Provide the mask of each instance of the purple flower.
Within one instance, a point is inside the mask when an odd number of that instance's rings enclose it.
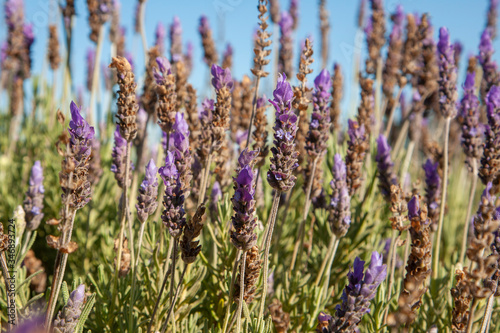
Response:
[[[423,166],[425,174],[426,194],[426,202],[428,206],[428,217],[431,219],[433,227],[436,227],[439,219],[440,206],[441,194],[441,178],[439,174],[439,162],[434,163],[428,158]]]
[[[314,157],[322,156],[326,152],[328,137],[329,139],[330,117],[329,100],[331,95],[330,91],[332,84],[329,72],[324,68],[314,80],[315,90],[313,94],[313,111],[311,115],[311,120],[309,130],[306,139],[306,144],[305,148],[308,154]]]
[[[85,298],[85,286],[86,285],[82,284],[76,288],[70,295],[67,303],[54,321],[54,331],[59,332],[74,332],[78,323],[79,319],[81,315],[84,304]]]
[[[460,103],[460,115],[459,119],[462,126],[462,134],[461,143],[465,153],[470,158],[474,158],[478,159],[482,154],[482,141],[483,129],[480,123],[479,101],[475,93],[474,85],[475,79],[475,72],[467,74],[466,80],[464,86],[464,94]]]
[[[158,57],[157,56],[156,61],[158,65],[158,68],[154,67],[154,74],[153,74],[157,85],[165,85],[167,84],[166,75],[172,75],[170,62],[164,57]]]
[[[44,193],[43,180],[43,170],[41,166],[40,161],[36,161],[31,169],[31,173],[29,181],[29,187],[26,193],[26,197],[23,203],[23,207],[26,214],[25,218],[28,230],[36,230],[40,224],[41,221],[44,215],[42,212],[43,206]]]
[[[184,116],[181,112],[177,112],[175,116],[175,123],[172,128],[173,132],[171,135],[171,149],[173,148],[175,163],[177,169],[179,173],[180,183],[184,196],[189,196],[189,190],[191,186],[192,173],[191,169],[192,159],[189,147],[189,137],[190,133],[188,129],[188,125],[184,118]]]
[[[381,134],[377,140],[377,152],[376,159],[378,171],[379,183],[379,188],[383,196],[386,201],[390,201],[391,185],[397,185],[398,181],[393,169],[394,165],[391,158],[391,148],[388,143],[384,135]]]
[[[163,180],[165,185],[165,191],[163,199],[164,210],[162,216],[162,220],[164,224],[168,229],[172,237],[177,238],[181,236],[184,227],[186,223],[184,207],[184,195],[181,188],[180,175],[175,164],[174,156],[172,152],[168,151],[166,156],[165,165],[159,169],[159,173]]]
[[[163,54],[165,50],[165,46],[166,30],[164,26],[161,22],[159,22],[156,27],[155,32],[155,46],[157,46],[160,54]]]
[[[456,104],[458,96],[456,85],[457,77],[454,57],[453,46],[450,44],[448,31],[445,27],[441,27],[439,33],[439,41],[437,46],[438,54],[439,78],[439,99],[443,116],[447,118],[453,118],[457,115]]]
[[[272,153],[270,169],[267,174],[267,179],[271,187],[282,192],[290,190],[295,184],[296,177],[293,175],[293,171],[298,167],[297,159],[298,153],[295,148],[295,138],[297,130],[297,123],[298,119],[291,109],[291,102],[293,98],[293,92],[290,85],[286,80],[286,75],[280,73],[276,88],[273,93],[274,100],[269,100],[276,110],[275,115],[276,117],[274,129],[274,146],[271,150]]]
[[[486,128],[486,137],[484,145],[484,152],[481,159],[481,166],[479,172],[479,176],[485,185],[489,182],[493,182],[496,184],[500,170],[499,162],[500,158],[500,87],[496,86],[492,86],[486,97],[486,110],[488,121],[488,125]]]
[[[231,72],[229,68],[224,69],[214,64],[211,68],[211,73],[213,77],[211,81],[212,84],[214,88],[218,91],[225,87],[230,90],[232,90],[233,86],[233,81],[231,76]]]
[[[189,127],[184,117],[184,113],[180,112],[177,112],[175,116],[175,123],[172,128],[173,132],[177,132],[181,134],[186,137],[188,137],[190,133],[189,131]]]
[[[181,23],[179,17],[175,16],[174,15],[172,24],[170,25],[169,34],[171,48],[170,49],[171,62],[176,62],[182,59],[182,28]]]
[[[91,127],[87,122],[81,115],[80,110],[76,104],[72,100],[70,107],[71,119],[69,123],[69,130],[71,138],[69,142],[75,144],[77,140],[82,140],[89,141],[94,138],[94,127]],[[90,150],[87,154],[90,155]]]
[[[395,12],[392,16],[393,24],[394,22],[390,36],[390,42],[391,44],[403,38],[403,25],[405,17],[402,5],[398,4]]]
[[[408,203],[408,217],[411,219],[415,217],[418,217],[420,212],[420,202],[417,196],[413,196]]]
[[[124,188],[125,175],[126,165],[126,151],[127,141],[122,137],[120,133],[120,128],[117,124],[114,134],[114,145],[112,151],[112,162],[111,171],[115,174],[115,178],[120,188]],[[131,161],[129,173],[130,175],[133,168],[133,165]]]
[[[88,91],[92,91],[93,75],[94,68],[95,64],[95,52],[92,48],[88,48],[87,51],[86,58],[87,70],[86,68],[87,73],[87,77],[86,81],[87,89]]]
[[[341,297],[342,303],[336,307],[336,314],[330,321],[329,330],[332,332],[352,332],[356,329],[364,314],[370,311],[370,302],[375,296],[378,287],[385,278],[387,273],[386,267],[383,263],[382,255],[376,252],[372,252],[371,261],[369,266],[364,273],[364,266],[365,262],[358,257],[355,258],[353,270],[348,273],[348,278],[349,284],[345,287]]]
[[[232,47],[230,43],[227,43],[226,48],[224,51],[223,56],[225,58],[232,57],[234,52]]]
[[[351,222],[350,201],[346,180],[346,166],[340,154],[336,154],[334,157],[334,164],[332,170],[333,178],[330,184],[332,191],[330,202],[328,209],[329,214],[328,219],[332,232],[338,237],[344,236],[347,232]]]
[[[147,218],[155,212],[157,208],[158,204],[157,198],[158,194],[158,187],[157,174],[158,170],[155,164],[153,159],[150,159],[149,163],[147,164],[146,169],[145,177],[140,186],[136,206],[138,218],[142,223],[146,222]]]
[[[239,166],[237,169],[237,175],[233,178],[233,182],[235,191],[231,200],[233,205],[234,214],[232,220],[233,229],[231,232],[231,241],[235,247],[245,252],[256,245],[257,237],[254,231],[256,225],[255,206],[255,192],[257,172],[253,170],[254,160],[259,151],[250,151],[246,147],[241,153],[238,159]]]

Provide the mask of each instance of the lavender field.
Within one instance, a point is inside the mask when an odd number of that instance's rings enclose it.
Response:
[[[218,16],[202,15],[192,22],[181,21],[176,12],[166,11],[161,22],[151,22],[147,14],[165,7],[157,0],[50,0],[51,20],[31,22],[27,9],[35,1],[3,0],[0,44],[0,332],[30,333],[143,332],[297,333],[302,332],[500,332],[500,74],[495,55],[499,0],[450,2],[450,6],[481,6],[481,14],[452,18],[462,25],[481,21],[481,33],[462,36],[449,27],[434,24],[433,14],[421,5],[417,12],[383,0],[360,0],[348,29],[331,23],[340,0],[254,0],[241,25],[223,25],[223,13],[233,11],[242,1],[212,1]],[[335,59],[339,48],[329,36],[351,32],[355,35],[342,59]],[[246,64],[238,58],[242,43],[222,43],[224,33],[235,33],[251,47]],[[242,31],[246,18],[252,21],[256,30]],[[176,4],[185,11],[196,4],[187,1]],[[84,54],[81,39],[93,45]],[[311,29],[312,35],[302,35],[301,25]]]

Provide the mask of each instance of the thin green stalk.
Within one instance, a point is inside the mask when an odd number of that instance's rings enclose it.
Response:
[[[319,286],[322,277],[327,264],[330,260],[330,258],[333,252],[337,239],[336,235],[332,235],[330,239],[329,245],[327,251],[327,252],[322,262],[319,272],[315,281],[315,286]]]
[[[165,333],[171,315],[173,314],[175,305],[178,295],[181,286],[183,281],[184,276],[186,272],[188,265],[186,264],[180,277],[180,280],[175,291],[174,297],[172,301],[165,321],[162,328],[161,333]],[[175,316],[173,319],[173,327],[175,327]]]
[[[399,100],[401,96],[402,91],[404,87],[405,86],[400,86],[395,101],[390,111],[390,114],[388,119],[385,133],[385,137],[388,139],[392,128],[395,110],[396,108],[399,104]]]
[[[237,252],[232,272],[231,282],[229,290],[229,298],[226,307],[226,313],[224,321],[223,330],[222,332],[225,333],[227,332],[227,326],[229,321],[230,315],[230,310],[232,302],[233,294],[234,290],[234,286],[236,275],[238,264],[242,251],[238,249]]]
[[[68,253],[63,253],[58,250],[55,266],[52,287],[47,309],[45,320],[45,325],[46,329],[50,331],[52,320],[57,302],[58,297],[62,284],[64,277],[65,270],[67,262]],[[74,221],[75,211],[70,211],[68,206],[69,221],[69,227],[62,235],[61,237],[60,248],[65,246],[70,242]],[[65,221],[66,224],[68,221]]]
[[[147,329],[147,333],[151,333],[150,332],[155,319],[155,316],[157,312],[161,299],[164,290],[168,279],[169,274],[172,273],[172,275],[174,269],[173,265],[169,268],[171,269],[166,269],[165,275],[157,298],[153,312],[151,316],[150,322]],[[174,246],[175,241],[171,241],[169,246],[167,258],[166,257],[166,262],[168,262],[171,253]],[[173,263],[173,259],[172,258],[172,263]]]
[[[333,250],[327,268],[326,278],[324,283],[325,283],[323,298],[326,298],[328,288],[329,288],[330,277],[331,275],[331,270],[335,256],[336,254],[340,239],[337,238],[334,244]]]
[[[463,231],[462,245],[459,259],[459,263],[463,266],[465,258],[466,247],[467,243],[468,236],[468,232],[470,225],[470,221],[471,213],[477,185],[477,178],[478,180],[477,171],[477,159],[473,157],[472,162],[472,170],[473,168],[472,176],[472,180],[471,191],[469,197],[468,207]]]
[[[263,287],[262,291],[261,302],[258,319],[258,327],[260,327],[263,321],[264,312],[265,306],[265,302],[267,294],[268,282],[269,254],[272,237],[275,222],[280,200],[281,192],[275,189],[271,213],[271,219],[270,219],[268,235],[265,244],[264,256],[263,273]]]
[[[290,272],[292,272],[295,267],[295,265],[297,258],[299,248],[303,246],[305,224],[307,220],[307,216],[308,216],[311,203],[311,197],[312,186],[314,179],[315,172],[317,167],[318,158],[316,157],[313,162],[311,174],[309,178],[308,183],[305,201],[305,205],[304,209],[301,223],[299,229],[298,238],[300,241],[295,243],[292,259],[290,267]]]
[[[202,172],[202,177],[201,182],[200,193],[198,198],[198,202],[197,206],[199,206],[204,202],[205,198],[206,191],[208,183],[208,179],[210,174],[210,167],[212,160],[212,153],[210,153],[207,158],[207,162],[205,167]]]
[[[89,110],[88,116],[89,116],[88,122],[91,124],[94,124],[94,115],[96,94],[98,89],[100,68],[101,52],[104,36],[104,25],[100,26],[98,40],[95,55],[95,59],[93,71],[92,84],[90,99]]]
[[[441,240],[446,202],[447,195],[448,175],[448,165],[449,137],[451,118],[447,117],[445,125],[445,134],[444,157],[444,168],[443,177],[442,194],[440,208],[440,213],[437,233],[435,247],[435,252],[433,258],[433,266],[432,270],[434,279],[438,277],[439,263],[439,259]]]
[[[122,256],[122,249],[124,241],[124,236],[125,224],[127,220],[128,214],[128,185],[130,166],[130,153],[131,143],[127,141],[125,156],[125,167],[124,186],[121,201],[120,226],[119,239],[117,259],[113,281],[113,290],[109,314],[110,315],[108,323],[110,326],[113,319],[113,312],[115,304],[115,299],[118,293],[118,280]],[[130,246],[133,247],[133,244]]]
[[[495,287],[495,292],[492,293],[488,298],[485,310],[481,324],[480,333],[484,333],[487,332],[491,318],[492,310],[493,310],[494,300],[496,289]]]
[[[256,81],[256,83],[254,95],[252,107],[252,111],[249,125],[248,130],[247,139],[245,144],[245,148],[249,146],[252,132],[253,121],[255,116],[257,101],[258,93],[260,82],[260,76],[257,76]]]
[[[469,316],[468,320],[466,333],[472,333],[472,331],[474,323],[475,312],[477,305],[478,302],[476,298],[473,298],[473,301],[469,312]]]
[[[376,76],[376,86],[374,102],[375,104],[375,110],[374,110],[377,122],[375,126],[376,130],[375,133],[380,133],[380,132],[382,128],[382,114],[380,104],[381,104],[382,90],[382,77],[383,61],[381,56],[380,55],[377,61]]]
[[[240,290],[238,306],[236,314],[237,322],[237,324],[236,333],[240,333],[241,329],[241,322],[242,306],[244,302],[244,289],[245,285],[244,281],[245,273],[246,255],[246,251],[243,251],[242,256],[241,265],[240,263],[241,268],[240,277]]]

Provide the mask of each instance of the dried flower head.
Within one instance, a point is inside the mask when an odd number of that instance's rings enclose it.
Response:
[[[342,70],[340,64],[336,63],[334,65],[334,72],[331,79],[332,81],[331,95],[330,112],[331,126],[332,132],[340,130],[340,123],[339,123],[341,112],[342,114],[341,107],[341,103],[343,95],[343,79]]]
[[[268,26],[267,22],[266,12],[267,14],[267,0],[259,0],[259,3],[257,7],[259,12],[259,27],[255,41],[254,54],[254,66],[251,70],[253,74],[257,77],[266,77],[269,73],[263,70],[264,66],[268,64],[270,60],[266,59],[272,51],[265,48],[270,46],[272,42],[269,38],[270,38],[270,34],[266,30]],[[271,7],[273,4],[271,1]],[[279,8],[278,13],[279,15]]]
[[[264,94],[262,97],[257,99],[254,126],[255,124],[254,132],[252,133],[253,139],[253,150],[260,152],[256,158],[256,165],[258,168],[262,167],[269,152],[269,147],[267,144],[268,131],[267,130],[267,124],[266,109],[268,105],[266,96]]]
[[[351,223],[350,201],[349,190],[348,192],[346,173],[346,166],[339,153],[334,156],[334,165],[332,170],[333,178],[330,184],[332,191],[330,198],[330,203],[328,207],[328,220],[331,230],[338,238],[342,237],[346,234]]]
[[[245,265],[244,290],[243,298],[247,304],[251,303],[254,299],[258,281],[260,270],[261,272],[262,261],[260,258],[259,250],[257,246],[253,246],[253,247],[246,251],[244,255],[246,256]],[[240,289],[240,276],[239,273],[235,280],[234,289],[234,301],[239,303]],[[241,272],[241,268],[237,271]]]
[[[280,44],[278,64],[278,72],[284,72],[288,77],[292,77],[293,71],[293,40],[292,36],[293,32],[292,28],[293,24],[293,19],[289,13],[285,11],[286,12],[281,13],[281,18],[279,23],[280,29]]]
[[[365,131],[369,137],[371,133],[371,129],[374,118],[374,99],[373,84],[373,80],[362,76],[361,71],[359,74],[359,80],[361,88],[361,100],[360,104],[358,108],[357,120],[360,125],[364,125]]]
[[[213,41],[212,31],[207,17],[203,15],[200,17],[198,30],[201,36],[202,40],[202,46],[204,51],[204,55],[203,59],[206,64],[211,67],[218,62],[218,56],[214,40]]]
[[[177,98],[175,90],[176,85],[175,76],[172,72],[169,61],[163,57],[158,57],[156,60],[158,67],[153,69],[156,83],[156,90],[158,103],[157,106],[157,114],[160,127],[164,133],[169,133],[174,125],[175,121],[176,108]]]
[[[348,145],[346,159],[347,183],[349,191],[349,195],[352,196],[355,194],[362,183],[362,168],[366,154],[369,148],[368,139],[364,125],[360,124],[352,120],[348,120],[348,133],[349,139],[347,145]]]
[[[115,178],[120,188],[124,188],[129,186],[131,182],[130,176],[127,184],[125,184],[126,164],[126,149],[128,144],[126,140],[121,136],[120,128],[117,124],[114,134],[114,145],[112,151],[112,162],[111,171],[115,174]],[[134,164],[130,163],[129,172],[129,176],[133,169],[133,165]]]
[[[172,63],[182,60],[183,55],[182,52],[182,28],[180,18],[174,15],[172,23],[169,30],[170,44],[170,58]]]
[[[391,148],[384,135],[380,134],[377,140],[377,153],[376,158],[378,173],[379,185],[378,185],[382,195],[387,202],[390,202],[391,188],[392,185],[398,185],[398,180],[396,175],[394,171],[394,164],[391,158]]]
[[[194,239],[199,237],[203,228],[204,224],[203,219],[205,212],[205,205],[200,205],[197,209],[195,214],[185,226],[180,244],[180,247],[182,255],[182,259],[186,264],[190,264],[194,262],[201,249],[200,241]]]
[[[452,44],[450,44],[448,32],[446,28],[442,27],[439,33],[439,42],[437,47],[439,56],[438,60],[439,66],[439,100],[440,102],[442,115],[446,118],[453,118],[457,115],[456,102],[458,98],[458,93],[456,87],[457,76]]]
[[[139,107],[136,98],[136,84],[134,80],[134,75],[130,64],[126,58],[118,56],[113,58],[109,67],[117,69],[117,78],[119,87],[117,105],[118,109],[117,112],[118,124],[120,128],[120,135],[128,142],[132,142],[137,134],[137,127],[136,118]]]
[[[486,130],[485,140],[483,153],[479,170],[479,176],[483,183],[493,182],[496,188],[499,180],[500,170],[500,87],[494,85],[489,92],[486,99],[486,109],[488,121],[488,126]]]
[[[156,113],[157,96],[156,91],[156,84],[154,76],[155,71],[158,67],[156,60],[160,55],[159,49],[156,46],[149,49],[148,54],[148,60],[145,75],[143,92],[140,98],[141,105],[149,115],[155,115]]]
[[[431,226],[433,230],[437,230],[437,224],[439,219],[441,196],[441,177],[439,171],[439,161],[433,163],[431,159],[427,159],[423,167],[425,174],[426,194],[425,199],[428,209],[428,215],[430,219],[432,224]]]
[[[59,41],[58,34],[57,25],[49,25],[49,34],[48,53],[48,57],[51,69],[54,71],[57,70],[60,64],[61,60],[59,46]]]
[[[281,302],[277,299],[273,299],[273,301],[268,307],[274,327],[277,333],[286,333],[290,326],[290,317],[289,313],[288,313],[283,310]]]
[[[366,72],[369,74],[374,74],[376,71],[378,62],[381,56],[381,50],[385,43],[385,38],[384,36],[386,31],[383,4],[382,0],[370,0],[372,12],[372,15],[367,26],[365,28],[366,37],[369,57],[366,61]]]

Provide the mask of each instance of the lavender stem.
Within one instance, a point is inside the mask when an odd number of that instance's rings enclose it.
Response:
[[[205,167],[202,171],[202,176],[200,190],[200,194],[198,200],[198,206],[200,206],[203,202],[205,198],[205,196],[208,180],[210,173],[210,165],[212,161],[212,154],[211,152],[207,158],[207,162]]]
[[[101,57],[101,53],[104,36],[104,25],[101,25],[99,29],[99,35],[95,53],[95,59],[93,71],[92,82],[92,86],[90,100],[88,116],[88,122],[92,125],[94,122],[94,117],[96,98],[96,94],[98,89],[99,81],[100,65],[99,67]]]
[[[335,241],[333,248],[333,250],[329,260],[327,272],[326,274],[325,285],[324,291],[323,298],[326,298],[327,296],[327,291],[329,287],[329,283],[331,274],[331,268],[336,254],[340,239],[338,237]]]
[[[234,290],[234,286],[238,264],[239,261],[242,253],[242,251],[238,249],[237,251],[236,258],[233,268],[229,293],[229,299],[228,303],[226,307],[226,313],[224,321],[224,325],[223,328],[222,333],[226,333],[227,331],[227,326],[229,321],[230,315],[231,299],[232,301]]]
[[[304,237],[304,233],[305,225],[309,211],[311,203],[311,197],[312,186],[316,169],[317,167],[318,157],[316,157],[313,162],[312,170],[309,179],[308,184],[305,201],[305,205],[304,209],[301,223],[299,227],[298,239],[301,241],[295,243],[292,260],[290,267],[290,272],[292,272],[295,266],[299,248],[303,245]]]
[[[130,152],[131,142],[127,142],[126,146],[125,159],[126,168],[125,169],[124,184],[121,202],[122,205],[120,215],[120,228],[118,249],[116,266],[115,270],[113,288],[113,295],[111,299],[110,314],[113,314],[114,301],[117,296],[118,290],[118,279],[120,268],[121,261],[122,257],[122,249],[124,240],[124,236],[125,224],[128,217],[128,190],[130,166]],[[111,315],[109,324],[111,324],[112,317]]]
[[[249,124],[247,137],[246,144],[244,148],[248,147],[250,144],[253,122],[255,115],[257,103],[258,93],[260,82],[260,76],[257,76],[256,81],[256,83],[254,95],[252,106],[252,111]]]
[[[477,171],[477,159],[473,157],[472,162],[472,169],[473,167],[471,191],[469,197],[468,207],[465,221],[464,226],[462,243],[461,254],[460,252],[459,262],[462,266],[464,264],[466,248],[468,236],[468,232],[470,224],[470,220],[472,207],[475,195],[477,184],[477,178],[478,180]]]
[[[155,316],[158,309],[161,298],[162,295],[169,275],[172,270],[172,268],[170,269],[166,268],[165,275],[160,289],[159,294],[154,307],[153,312],[151,316],[150,322],[148,326],[147,333],[150,333],[151,331],[152,326],[154,322]],[[167,264],[172,251],[174,242],[170,242],[169,248],[168,248],[166,260],[165,267],[167,267]]]
[[[244,299],[245,281],[244,279],[245,275],[246,253],[246,251],[243,251],[242,256],[242,261],[240,264],[241,268],[240,279],[240,293],[239,297],[238,308],[236,313],[237,323],[236,333],[240,333],[241,329],[241,322],[242,306],[245,301]]]
[[[165,333],[170,317],[172,314],[174,310],[175,303],[177,299],[180,288],[181,287],[184,276],[187,270],[188,265],[186,264],[184,268],[180,277],[180,280],[175,291],[174,297],[172,301],[165,321],[162,328],[161,333]],[[173,326],[175,326],[175,318],[173,318],[174,321]],[[173,274],[172,277],[174,276]]]
[[[444,155],[444,159],[443,184],[441,201],[440,206],[440,213],[436,238],[435,251],[433,258],[433,266],[432,273],[434,279],[438,278],[439,262],[439,258],[441,239],[445,209],[447,193],[448,175],[448,159],[449,139],[450,125],[451,121],[451,117],[447,117],[445,125],[445,136]]]
[[[336,242],[337,241],[337,237],[333,234],[330,240],[326,255],[325,256],[320,267],[320,268],[319,272],[315,281],[315,285],[318,286],[321,281],[326,265],[330,258]]]
[[[475,311],[478,303],[477,298],[474,297],[472,303],[469,313],[469,316],[467,326],[467,333],[471,333],[473,328],[474,322]]]
[[[388,139],[392,128],[395,110],[396,108],[399,104],[399,102],[404,86],[400,86],[395,101],[390,111],[390,114],[387,123],[386,129],[384,135]]]
[[[277,213],[279,206],[281,191],[275,190],[272,207],[271,214],[271,218],[269,223],[269,227],[268,234],[265,244],[264,256],[263,273],[263,283],[262,296],[258,319],[259,320],[258,327],[260,327],[263,321],[264,312],[265,306],[265,302],[267,293],[268,283],[269,254],[272,237],[275,222]]]
[[[148,61],[148,51],[146,34],[144,25],[145,11],[145,6],[146,2],[144,1],[145,2],[140,2],[139,7],[140,27],[140,32],[144,55],[145,66],[147,67]],[[168,145],[167,148],[168,150]]]

